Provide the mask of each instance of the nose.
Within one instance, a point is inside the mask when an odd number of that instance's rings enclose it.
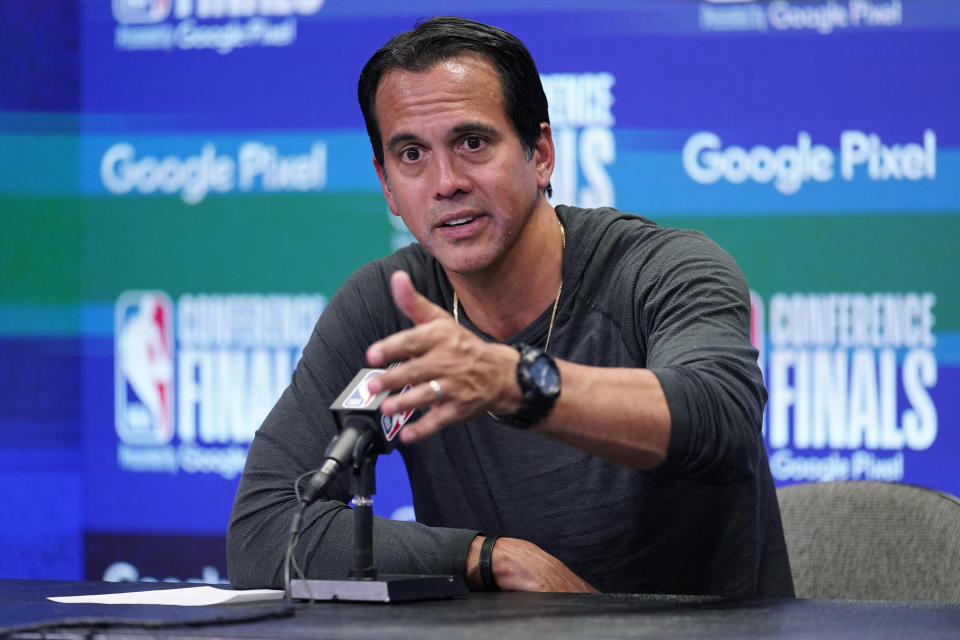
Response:
[[[436,199],[447,199],[462,193],[470,192],[471,183],[459,159],[450,154],[442,153],[435,154],[434,170],[436,194]]]

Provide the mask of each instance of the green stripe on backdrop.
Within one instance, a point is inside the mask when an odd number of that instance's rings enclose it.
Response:
[[[380,193],[210,197],[197,206],[186,205],[176,197],[75,199],[0,196],[0,304],[56,305],[111,301],[123,290],[144,288],[161,289],[175,297],[184,292],[322,292],[330,295],[355,268],[390,251],[393,231]]]
[[[75,198],[53,198],[0,196],[0,303],[72,304],[83,300],[83,232],[84,224],[80,201]]]
[[[196,206],[185,205],[177,198],[105,198],[85,200],[85,292],[88,300],[114,300],[119,292],[130,289],[162,289],[174,297],[185,292],[321,292],[331,295],[345,278],[359,266],[390,251],[391,228],[381,194],[256,195],[209,197]]]
[[[127,289],[159,288],[175,297],[186,292],[322,292],[330,296],[357,266],[390,252],[394,233],[381,194],[370,192],[350,194],[212,196],[192,207],[175,197],[75,199],[0,196],[0,303],[32,305],[110,302]],[[960,215],[911,213],[902,215],[723,217],[670,217],[664,224],[701,229],[732,253],[742,267],[752,288],[766,297],[775,292],[930,291],[937,293],[936,331],[960,331],[960,289],[954,284],[960,246]]]
[[[955,282],[960,267],[960,214],[925,214],[912,212],[908,215],[798,216],[716,218],[670,217],[665,225],[701,229],[733,255],[745,273],[750,287],[766,297],[776,292],[933,292],[937,295],[935,332],[960,330],[960,289]]]

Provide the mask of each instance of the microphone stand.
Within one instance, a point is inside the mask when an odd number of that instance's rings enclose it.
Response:
[[[323,601],[396,602],[441,599],[468,595],[468,590],[461,576],[445,575],[402,575],[378,574],[373,557],[373,503],[372,494],[376,492],[375,477],[375,466],[378,455],[371,446],[366,452],[356,452],[352,466],[351,487],[354,509],[354,536],[353,565],[346,580],[291,580],[291,590],[292,598]]]

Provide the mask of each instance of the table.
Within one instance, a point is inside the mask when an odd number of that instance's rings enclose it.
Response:
[[[294,616],[239,623],[236,618],[279,611],[278,602],[208,607],[178,607],[57,604],[46,600],[46,596],[117,592],[176,585],[5,580],[0,582],[0,627],[80,617],[121,617],[128,620],[193,622],[216,615],[235,620],[222,625],[155,628],[117,627],[94,629],[71,628],[42,637],[73,638],[265,639],[412,640],[435,639],[451,640],[603,638],[808,638],[853,637],[922,639],[960,637],[960,603],[872,602],[786,599],[730,600],[709,597],[602,594],[479,593],[452,600],[398,604],[334,603],[298,604]],[[41,637],[36,633],[23,633],[12,637]]]

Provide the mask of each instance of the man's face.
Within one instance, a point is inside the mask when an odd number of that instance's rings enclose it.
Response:
[[[445,60],[425,71],[416,73],[397,69],[385,73],[378,87],[375,107],[384,147],[384,169],[374,162],[390,210],[401,217],[414,236],[446,269],[461,273],[479,272],[497,262],[514,247],[537,203],[540,190],[548,184],[553,165],[553,146],[547,126],[529,159],[503,107],[500,75],[485,59],[469,54]]]

